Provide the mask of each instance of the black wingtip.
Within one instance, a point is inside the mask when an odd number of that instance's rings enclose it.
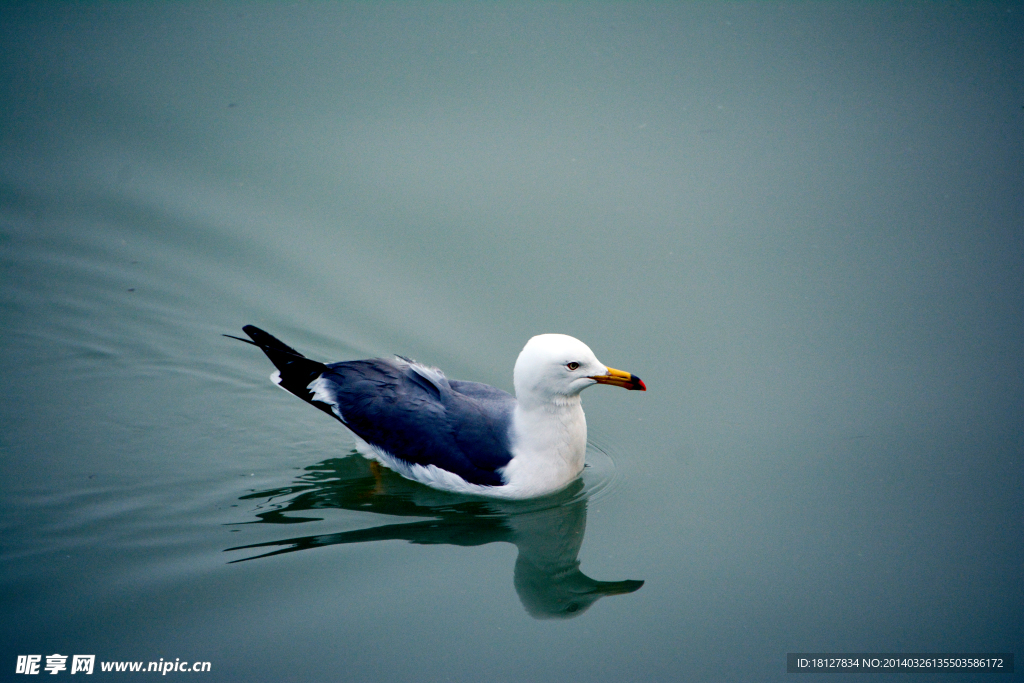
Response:
[[[242,329],[252,340],[257,345],[266,350],[272,350],[289,354],[300,357],[304,356],[272,335],[257,327],[252,325],[245,325]]]
[[[253,340],[251,341],[229,335],[224,335],[259,347],[280,372],[279,386],[307,401],[311,401],[312,395],[307,386],[321,374],[327,370],[327,365],[308,358],[270,334],[252,325],[245,325],[242,330]]]

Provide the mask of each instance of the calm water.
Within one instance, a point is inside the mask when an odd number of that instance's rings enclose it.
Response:
[[[1024,652],[1024,4],[983,4],[219,4],[97,3],[5,5],[0,11],[0,530],[0,678],[14,680],[18,655],[81,654],[102,661],[210,661],[204,680],[487,681],[784,680],[789,652]],[[337,423],[269,384],[270,365],[257,350],[223,337],[254,323],[326,362],[398,353],[441,367],[451,376],[511,388],[511,369],[523,342],[538,332],[565,332],[585,340],[604,362],[645,378],[647,394],[598,387],[584,393],[591,440],[584,479],[553,499],[510,505],[440,494],[369,466]]]

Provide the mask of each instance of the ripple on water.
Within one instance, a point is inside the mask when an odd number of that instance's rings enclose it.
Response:
[[[305,468],[292,484],[278,488],[250,492],[241,499],[261,501],[253,511],[264,521],[280,521],[282,515],[295,521],[294,515],[315,509],[322,511],[332,508],[355,510],[405,516],[412,515],[424,516],[457,514],[478,517],[504,516],[531,513],[553,508],[574,506],[583,501],[592,502],[606,499],[616,491],[618,480],[611,446],[590,441],[587,447],[587,465],[581,477],[561,491],[539,498],[524,500],[507,500],[453,493],[430,488],[422,484],[405,479],[398,474],[367,460],[354,450],[340,458],[332,458]]]
[[[611,495],[617,488],[618,477],[615,462],[610,453],[611,449],[607,445],[595,443],[592,439],[587,445],[586,467],[582,476],[584,484],[583,489],[578,493],[578,498],[586,498],[592,502],[605,499]]]

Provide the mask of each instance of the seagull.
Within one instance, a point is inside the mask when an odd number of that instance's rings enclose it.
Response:
[[[481,383],[448,379],[441,371],[401,356],[325,364],[308,358],[261,329],[247,324],[242,330],[250,339],[224,335],[260,347],[277,369],[270,379],[283,389],[331,415],[355,434],[358,452],[409,479],[437,489],[459,493],[507,499],[527,499],[560,491],[577,478],[584,468],[587,432],[580,392],[596,383],[646,391],[645,383],[636,375],[604,366],[586,344],[562,333],[532,336],[519,355],[514,368],[515,396]]]

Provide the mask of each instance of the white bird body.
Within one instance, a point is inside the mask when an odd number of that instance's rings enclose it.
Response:
[[[531,498],[555,492],[577,479],[584,467],[588,431],[579,393],[596,382],[645,391],[644,383],[633,375],[604,366],[584,343],[567,335],[545,334],[531,338],[518,357],[514,372],[515,398],[499,390],[477,383],[448,380],[440,371],[405,359],[352,361],[327,365],[309,360],[260,329],[249,326],[243,328],[279,369],[272,378],[276,384],[339,419],[357,435],[357,451],[410,479],[435,488],[462,493],[512,499]]]
[[[513,457],[503,471],[509,491],[522,498],[533,497],[560,490],[578,477],[584,468],[587,437],[587,426],[579,394],[562,403],[539,406],[529,410],[518,405],[513,414],[512,427]]]

